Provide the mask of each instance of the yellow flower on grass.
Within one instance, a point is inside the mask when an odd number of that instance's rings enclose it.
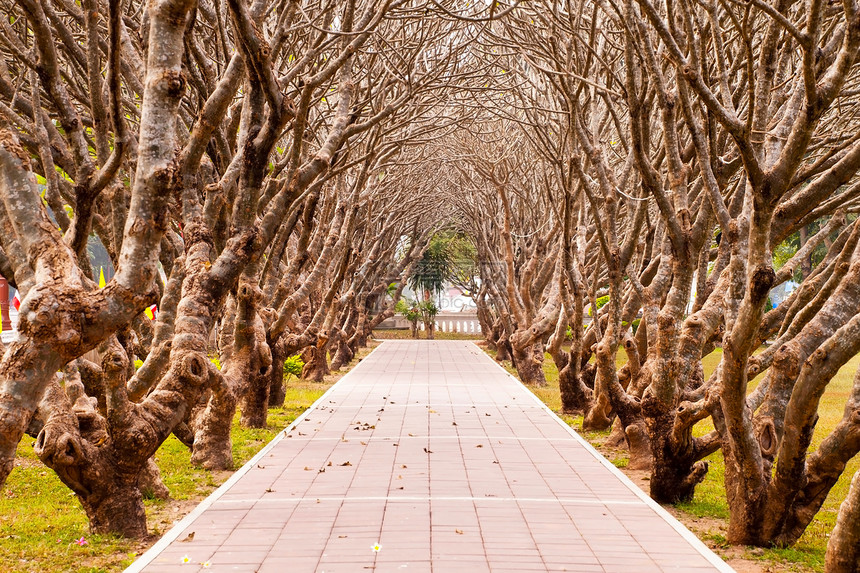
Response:
[[[188,555],[185,555],[181,558],[181,562],[184,564],[189,563],[191,559],[190,558]]]
[[[372,547],[372,550],[375,552],[379,552],[381,549],[381,545],[378,543]]]

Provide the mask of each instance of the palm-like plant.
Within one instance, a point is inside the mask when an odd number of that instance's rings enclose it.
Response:
[[[444,291],[444,284],[452,273],[452,259],[449,247],[449,239],[442,235],[436,235],[431,241],[420,260],[416,264],[409,280],[410,287],[417,293],[423,293],[423,298],[428,299],[431,295]]]

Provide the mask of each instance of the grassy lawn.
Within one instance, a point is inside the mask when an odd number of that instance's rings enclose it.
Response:
[[[860,457],[851,460],[818,514],[797,544],[788,549],[744,549],[730,548],[726,545],[724,533],[729,514],[723,485],[725,467],[722,452],[717,452],[708,458],[710,469],[704,482],[697,487],[694,501],[676,506],[672,511],[710,546],[725,557],[761,561],[766,570],[793,571],[823,571],[827,540],[835,524],[839,506],[847,494],[851,478],[860,466]],[[852,387],[854,376],[860,364],[859,355],[842,368],[829,385],[820,405],[818,422],[812,444],[813,450],[830,433],[842,417],[844,406]],[[624,450],[611,450],[602,446],[610,432],[582,432],[582,418],[562,415],[562,419],[582,434],[617,466],[623,469],[628,461]],[[558,385],[558,371],[548,355],[544,364],[548,386],[528,388],[558,414],[561,407]],[[719,349],[704,359],[705,378],[709,376],[720,360],[721,353]],[[694,430],[696,436],[705,434],[713,429],[709,419],[698,423]],[[624,351],[620,349],[618,363],[620,367],[626,360]],[[515,375],[510,363],[506,361],[505,368]],[[641,476],[630,476],[646,485]]]
[[[155,457],[162,473],[162,480],[172,493],[169,500],[145,499],[148,525],[152,537],[143,542],[89,533],[87,518],[76,497],[57,477],[55,473],[40,462],[33,451],[33,439],[26,436],[19,445],[16,465],[0,495],[0,572],[30,572],[63,571],[85,573],[122,570],[203,499],[231,475],[231,471],[206,471],[190,465],[190,451],[172,436],[162,446]],[[288,382],[284,407],[270,409],[267,429],[248,429],[240,427],[238,412],[233,424],[233,451],[235,467],[240,467],[323,394],[343,373],[329,375],[323,383],[305,382],[294,378]],[[369,348],[359,352],[359,359],[367,355]]]

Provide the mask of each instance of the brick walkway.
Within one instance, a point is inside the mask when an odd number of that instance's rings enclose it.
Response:
[[[655,571],[732,571],[729,567],[601,457],[472,343],[456,341],[386,341],[334,387],[298,423],[283,433],[126,571],[197,571],[204,562],[213,571],[355,573],[364,571],[458,573],[556,571],[641,573]]]

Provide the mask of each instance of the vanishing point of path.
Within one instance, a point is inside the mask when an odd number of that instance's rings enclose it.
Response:
[[[656,571],[732,571],[689,532],[650,500],[472,343],[463,341],[386,341],[361,362],[308,411],[130,567],[127,571],[197,571],[206,564],[211,571],[354,573],[366,572],[457,573],[558,571],[642,573]]]

